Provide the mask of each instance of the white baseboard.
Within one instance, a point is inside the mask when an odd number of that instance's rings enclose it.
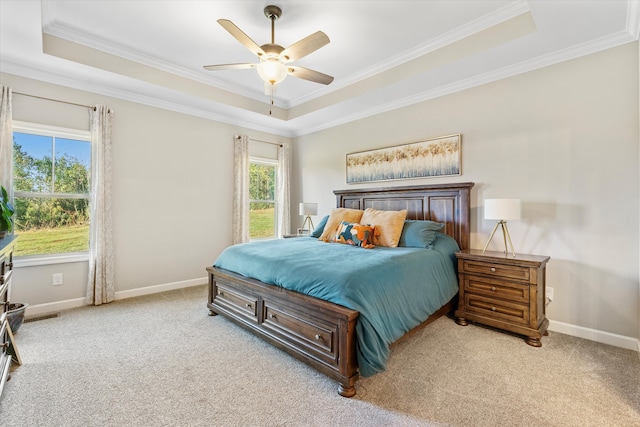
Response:
[[[206,284],[208,280],[205,276],[204,278],[193,279],[189,280],[145,287],[115,292],[115,300],[118,300],[162,292]],[[34,305],[29,305],[25,311],[25,317],[37,316],[69,309],[87,306],[85,297]]]
[[[549,330],[589,340],[611,345],[623,348],[640,352],[640,340],[634,338],[602,331],[551,320],[549,322]]]

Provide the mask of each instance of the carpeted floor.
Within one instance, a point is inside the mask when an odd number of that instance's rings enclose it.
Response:
[[[58,317],[24,324],[15,336],[24,365],[15,368],[0,401],[0,425],[5,426],[338,426],[640,426],[640,360],[637,353],[556,333],[543,338],[543,348],[528,347],[521,338],[474,325],[460,327],[450,318],[443,317],[395,347],[386,372],[358,381],[356,396],[350,400],[337,395],[337,383],[254,337],[221,316],[208,317],[205,286],[196,287],[67,311]]]

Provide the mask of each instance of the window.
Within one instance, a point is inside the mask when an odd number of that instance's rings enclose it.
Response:
[[[276,180],[277,160],[258,158],[250,158],[249,171],[249,235],[250,239],[264,239],[276,237],[276,214],[277,210],[276,189]]]
[[[15,230],[21,237],[16,249],[16,256],[61,254],[88,251],[89,247],[89,216],[91,145],[89,132],[34,124],[14,122],[13,127],[14,171],[13,183],[15,208]]]

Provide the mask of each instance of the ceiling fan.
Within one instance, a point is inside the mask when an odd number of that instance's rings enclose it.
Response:
[[[290,65],[289,62],[298,60],[317,50],[330,42],[328,36],[320,30],[298,41],[285,49],[284,47],[275,43],[275,21],[281,16],[282,10],[277,6],[269,5],[264,8],[264,15],[271,20],[271,42],[260,46],[256,43],[238,27],[230,21],[225,19],[220,19],[216,21],[249,50],[258,56],[259,63],[251,63],[208,65],[203,67],[209,71],[224,70],[231,70],[257,68],[258,73],[265,83],[265,94],[273,95],[275,86],[289,74],[295,77],[322,84],[328,85],[333,81],[333,77],[314,70],[298,66]]]

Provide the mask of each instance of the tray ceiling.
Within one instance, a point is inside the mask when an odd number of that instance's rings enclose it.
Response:
[[[640,7],[636,0],[542,1],[429,0],[425,1],[110,1],[0,1],[0,71],[282,135],[294,137],[433,98],[637,40],[640,17]],[[289,77],[279,84],[272,109],[256,70],[205,71],[202,65],[255,61],[255,57],[215,21],[221,18],[229,19],[259,44],[270,42],[270,23],[262,11],[267,4],[277,4],[284,12],[276,24],[276,42],[285,47],[321,29],[332,42],[295,63],[336,77],[329,86]]]

